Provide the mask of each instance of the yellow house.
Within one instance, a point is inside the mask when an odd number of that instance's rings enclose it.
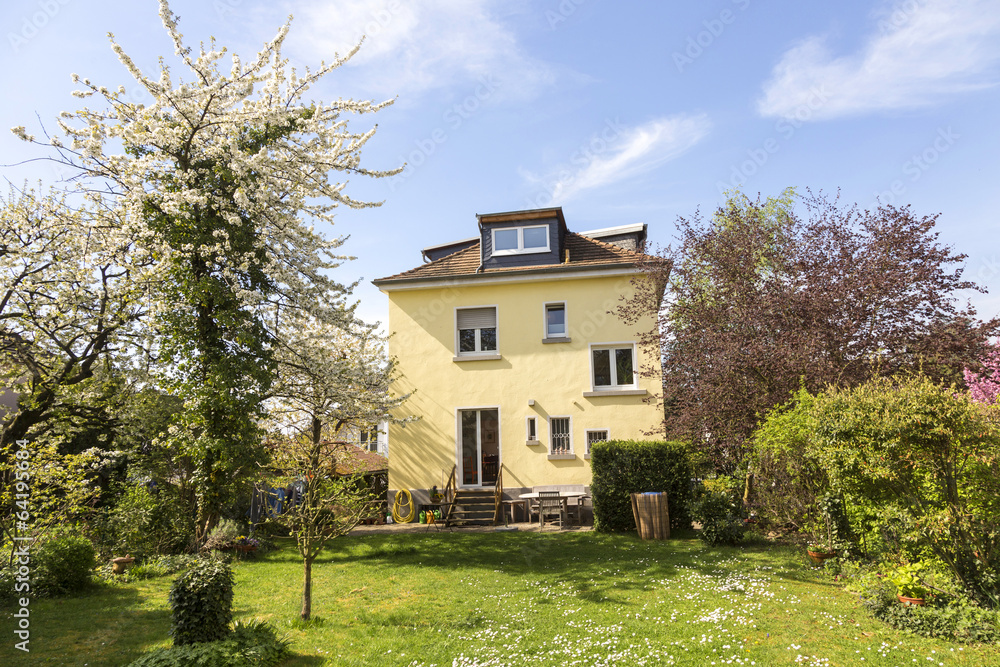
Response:
[[[634,289],[632,280],[643,275],[645,224],[629,225],[580,234],[568,232],[561,208],[478,215],[479,236],[423,250],[426,264],[373,282],[389,297],[390,352],[399,359],[402,377],[394,391],[412,393],[404,412],[419,416],[419,422],[389,425],[389,490],[409,489],[418,503],[426,503],[432,485],[444,489],[454,469],[457,488],[493,490],[499,473],[508,498],[538,485],[589,485],[591,478],[589,451],[594,441],[638,437],[658,429],[662,418],[654,397],[660,393],[660,378],[639,376],[638,369],[660,366],[638,343],[638,332],[611,313]]]

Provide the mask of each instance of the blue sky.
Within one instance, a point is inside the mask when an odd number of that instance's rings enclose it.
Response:
[[[241,56],[255,52],[291,13],[294,17],[285,52],[298,65],[318,64],[367,35],[360,54],[314,89],[316,98],[356,97],[397,100],[387,110],[351,121],[358,130],[380,124],[364,155],[364,165],[378,170],[408,164],[400,176],[375,182],[353,177],[346,190],[356,198],[385,201],[381,209],[341,210],[331,234],[351,236],[343,250],[358,257],[337,271],[342,281],[364,280],[355,292],[366,320],[385,320],[387,300],[367,281],[417,266],[422,247],[475,235],[475,214],[559,205],[574,232],[645,221],[654,246],[672,243],[677,216],[714,210],[727,186],[740,185],[747,194],[777,195],[785,186],[842,192],[842,200],[872,207],[877,200],[911,204],[918,215],[940,213],[940,240],[969,255],[965,274],[990,290],[990,295],[966,294],[984,317],[1000,314],[1000,185],[1000,4],[994,0],[847,1],[832,3],[719,0],[698,3],[610,2],[606,0],[286,0],[176,0],[171,3],[189,44],[212,36]],[[39,118],[50,129],[59,111],[78,108],[69,74],[75,72],[101,85],[135,87],[107,44],[110,31],[143,69],[155,72],[159,55],[173,56],[153,0],[8,0],[1,9],[0,77],[6,94],[0,127],[23,125],[38,135]],[[5,179],[55,181],[64,175],[42,161],[2,168]],[[10,165],[38,155],[37,151],[3,132],[0,163]]]

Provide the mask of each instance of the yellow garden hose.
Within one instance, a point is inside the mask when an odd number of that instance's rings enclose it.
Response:
[[[392,509],[392,519],[398,523],[408,523],[412,522],[415,516],[415,507],[410,492],[406,489],[401,489],[396,493]],[[408,514],[401,516],[400,509],[405,505],[409,507]],[[400,501],[404,494],[407,499],[405,503]]]

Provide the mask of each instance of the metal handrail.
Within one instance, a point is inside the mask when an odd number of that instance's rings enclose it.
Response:
[[[457,491],[457,465],[454,465],[447,484],[444,491],[444,500],[447,505],[447,510],[445,516],[443,517],[445,525],[449,525]]]
[[[499,524],[501,515],[505,517],[503,514],[503,493],[502,472],[505,465],[499,464],[495,486],[495,512],[493,521],[494,525]]]

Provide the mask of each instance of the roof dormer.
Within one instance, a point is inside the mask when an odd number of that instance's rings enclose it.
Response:
[[[553,208],[478,215],[483,268],[530,266],[541,266],[561,263],[566,232],[566,227],[561,208]]]

